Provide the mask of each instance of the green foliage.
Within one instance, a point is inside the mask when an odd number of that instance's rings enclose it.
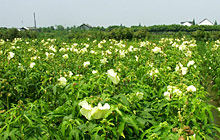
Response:
[[[187,26],[177,25],[157,25],[145,27],[146,26],[133,26],[129,27],[121,26],[110,26],[106,28],[102,27],[93,27],[86,29],[82,29],[80,26],[78,27],[75,26],[66,28],[61,25],[59,25],[48,27],[41,27],[36,30],[19,31],[14,28],[10,29],[4,28],[0,28],[0,39],[7,39],[12,40],[15,38],[32,38],[30,39],[38,38],[42,39],[49,38],[55,38],[64,41],[69,40],[76,39],[80,40],[89,38],[93,40],[98,39],[98,40],[105,39],[114,39],[118,40],[123,39],[133,40],[138,39],[159,39],[165,37],[177,37],[181,38],[184,36],[191,38],[195,38],[199,41],[216,40],[220,38],[220,25],[208,26],[204,26],[194,25],[189,27]]]
[[[183,38],[163,38],[159,40],[144,41],[138,40],[129,41],[119,39],[128,39],[133,37],[132,32],[144,32],[147,30],[142,30],[125,28],[111,27],[109,30],[110,34],[121,41],[112,39],[104,40],[71,40],[70,42],[56,39],[28,39],[0,40],[0,47],[0,82],[1,94],[0,107],[0,139],[7,139],[92,139],[171,139],[175,140],[181,137],[192,139],[211,139],[218,136],[219,127],[213,124],[212,105],[207,104],[207,93],[201,84],[203,76],[202,69],[210,64],[211,68],[217,66],[217,62],[204,65],[204,62],[210,62],[200,55],[196,40]],[[106,113],[97,119],[88,119],[82,114],[82,109],[93,112],[95,107],[108,103],[110,107]],[[106,73],[111,69],[115,71],[120,80],[119,83],[113,83]],[[197,91],[191,91],[187,89],[191,84],[195,87]],[[88,101],[88,106],[78,105],[83,101]],[[209,74],[217,75],[214,68]],[[93,34],[92,29],[85,32]],[[146,36],[141,33],[135,35]],[[189,65],[192,59],[194,63]],[[168,91],[170,96],[165,95]],[[100,107],[99,112],[104,109]],[[183,69],[187,69],[184,74]],[[57,30],[53,32],[61,32]],[[213,55],[217,55],[213,51]]]

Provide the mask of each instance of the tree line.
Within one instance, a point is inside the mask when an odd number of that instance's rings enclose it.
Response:
[[[213,40],[220,39],[220,25],[207,26],[191,25],[193,26],[171,25],[161,25],[147,26],[149,27],[143,26],[136,26],[126,27],[121,25],[119,26],[110,26],[106,28],[102,27],[93,27],[86,29],[79,27],[74,26],[65,28],[61,25],[46,27],[42,27],[35,29],[37,30],[32,30],[20,31],[15,28],[0,28],[0,39],[7,39],[11,40],[15,38],[57,38],[66,40],[77,39],[83,39],[87,38],[94,39],[114,39],[118,40],[123,39],[154,39],[162,37],[181,37],[183,36],[192,37],[198,40]]]

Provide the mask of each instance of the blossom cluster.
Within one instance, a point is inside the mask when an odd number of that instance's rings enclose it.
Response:
[[[93,105],[91,105],[85,100],[79,103],[79,104],[82,108],[80,109],[80,113],[84,116],[89,120],[94,119],[98,119],[105,118],[107,113],[109,112],[111,107],[110,106],[108,103],[105,103],[103,107],[101,103],[98,103],[98,105],[94,107],[91,106]]]
[[[167,100],[171,100],[174,96],[178,96],[176,97],[181,96],[186,94],[184,93],[179,89],[175,86],[169,86],[171,85],[167,86],[167,90],[168,91],[164,92],[164,96]],[[186,90],[187,90],[188,94],[190,92],[196,92],[196,88],[192,85],[191,85],[189,86],[188,86]]]

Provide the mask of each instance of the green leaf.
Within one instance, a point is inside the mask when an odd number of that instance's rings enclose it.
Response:
[[[138,118],[136,120],[142,125],[140,126],[145,126],[145,124],[147,121],[147,120],[140,117],[136,117]]]
[[[215,129],[220,133],[220,128],[215,126],[212,127]]]
[[[139,128],[132,117],[130,116],[123,116],[123,119],[128,125],[133,126],[134,129],[137,134],[139,134]]]
[[[213,138],[208,135],[205,135],[205,138],[208,140],[215,140]]]
[[[118,136],[121,136],[123,134],[125,123],[124,121],[121,121],[118,127],[117,133],[118,131]]]
[[[61,125],[61,132],[64,137],[65,137],[65,132],[67,127],[66,127],[69,122],[68,121],[64,121]]]
[[[104,140],[104,138],[103,138],[97,134],[93,134],[92,136],[92,140]]]
[[[67,139],[72,140],[72,136],[74,136],[74,140],[80,140],[79,136],[80,132],[78,129],[74,128],[73,128],[70,133],[69,136],[69,138]]]
[[[72,114],[69,115],[64,117],[63,120],[63,121],[67,121],[73,118],[72,115]]]
[[[22,115],[25,117],[31,127],[33,127],[33,123],[32,122],[26,115],[27,114]]]
[[[174,134],[170,134],[163,140],[178,140],[178,138],[179,136]]]
[[[53,94],[56,95],[57,88],[56,84],[54,87],[53,85],[52,91],[53,89]]]
[[[121,116],[123,116],[122,113],[118,108],[117,106],[115,109],[115,111]]]

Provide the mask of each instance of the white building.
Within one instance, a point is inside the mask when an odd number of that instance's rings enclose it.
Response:
[[[83,24],[78,27],[81,29],[88,30],[93,27],[88,24]]]
[[[34,27],[24,27],[20,28],[17,28],[18,31],[25,31],[32,30],[36,30],[36,28]]]
[[[198,25],[215,25],[213,23],[206,18],[205,19],[201,21]]]
[[[191,21],[184,21],[186,22],[181,22],[181,25],[185,26],[189,26],[193,25],[193,22]]]

